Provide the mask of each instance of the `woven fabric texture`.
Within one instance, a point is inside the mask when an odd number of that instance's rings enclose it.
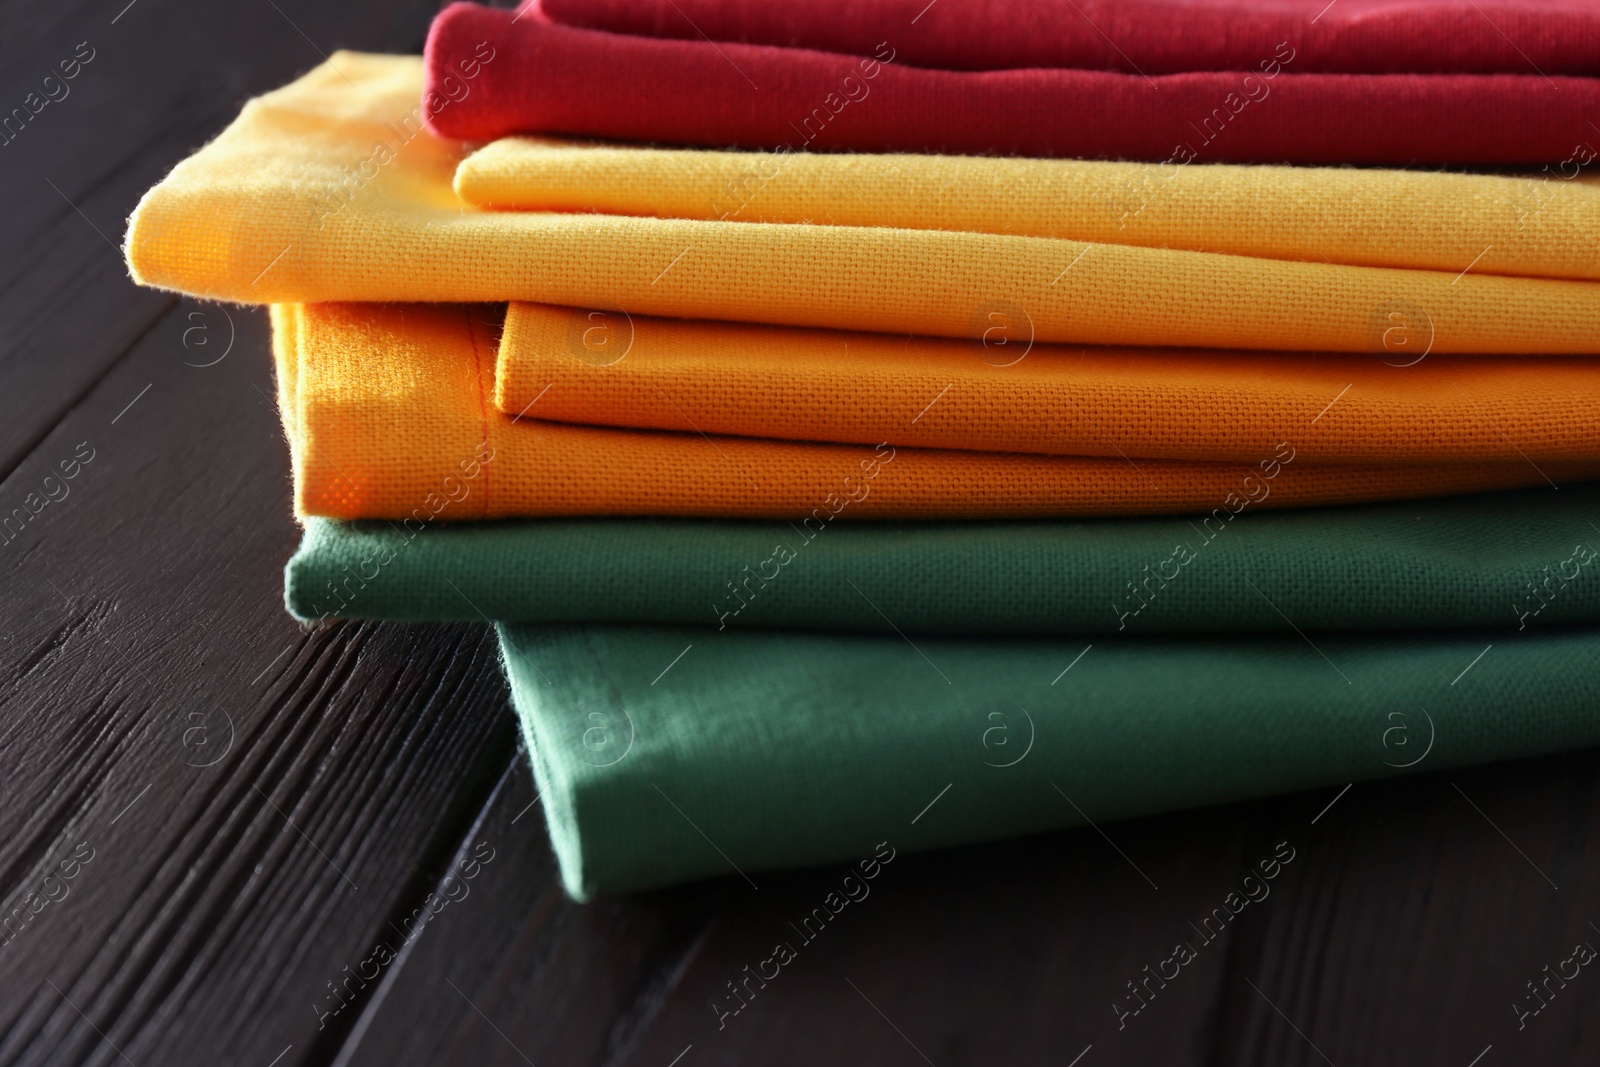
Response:
[[[1018,325],[998,313],[990,343],[655,318],[520,303],[511,305],[499,350],[495,399],[500,411],[562,422],[803,440],[1108,457],[1254,462],[1290,441],[1298,458],[1317,463],[1409,464],[1600,459],[1600,359],[1564,357],[1401,356],[1402,344],[1383,356],[1144,349],[1092,349],[1028,343]]]
[[[1600,744],[1600,632],[1583,628],[1509,640],[1482,634],[1318,635],[1315,649],[1295,633],[1255,637],[1077,642],[924,638],[911,647],[901,637],[643,627],[576,627],[501,627],[503,655],[565,887],[576,898],[722,875],[759,882],[763,870],[868,858],[880,847],[899,853],[1320,787],[1328,792],[1289,800],[1311,817],[1348,783]]]
[[[1423,164],[1559,163],[1595,136],[1586,121],[1600,101],[1600,81],[1588,77],[1548,76],[1528,67],[1500,74],[1327,74],[1296,71],[1296,45],[1282,39],[1237,70],[1156,75],[1064,68],[968,72],[918,68],[901,63],[892,35],[857,55],[768,46],[615,34],[552,23],[534,16],[458,2],[437,15],[424,50],[429,67],[430,123],[443,135],[485,141],[515,133],[547,133],[721,147],[811,146],[824,149],[1162,160],[1184,153],[1208,162]],[[462,74],[477,69],[474,92],[462,94]]]
[[[1536,67],[1547,74],[1600,75],[1600,9],[1587,0],[1483,0],[1466,5],[1453,0],[1339,0],[1147,0],[943,0],[932,6],[925,0],[813,0],[805,4],[778,4],[760,0],[540,0],[524,5],[566,24],[620,33],[809,48],[863,55],[889,39],[907,64],[955,70],[1062,67],[1154,74],[1206,70],[1252,70],[1284,40],[1295,45],[1295,69],[1347,73],[1525,73]]]
[[[272,310],[285,428],[294,456],[296,512],[302,516],[397,519],[408,523],[521,516],[606,515],[803,518],[982,518],[1144,514],[1285,506],[1436,495],[1600,475],[1600,461],[1409,466],[1319,466],[1297,462],[1290,441],[1251,464],[1146,461],[826,444],[575,426],[500,413],[493,405],[498,322],[494,308],[451,305],[278,305]]]
[[[1516,175],[1363,168],[1161,164],[934,155],[693,150],[512,137],[493,142],[465,158],[455,173],[454,188],[466,200],[487,210],[556,210],[673,218],[964,231],[1325,263],[1575,279],[1600,279],[1600,247],[1586,237],[1600,229],[1600,178],[1571,163],[1541,173]]]
[[[1400,321],[1426,325],[1432,352],[1585,354],[1600,334],[1600,283],[1307,263],[1008,235],[836,226],[782,226],[567,213],[479,212],[459,198],[449,184],[465,147],[420,132],[421,67],[417,59],[339,53],[299,81],[247,105],[236,123],[146,194],[130,220],[126,252],[136,281],[206,297],[255,303],[353,301],[531,301],[650,314],[962,337],[983,335],[997,309],[1028,323],[1035,340],[1332,351],[1367,351]],[[476,99],[503,55],[483,65],[456,108]]]
[[[303,542],[286,568],[285,597],[290,612],[301,619],[346,618],[535,622],[650,622],[725,627],[775,627],[960,634],[1150,634],[1282,629],[1286,617],[1306,631],[1472,626],[1533,633],[1566,623],[1600,621],[1600,483],[1436,500],[1294,511],[1195,514],[1161,519],[985,523],[846,523],[631,519],[577,519],[429,524],[419,529],[378,522],[307,521]]]

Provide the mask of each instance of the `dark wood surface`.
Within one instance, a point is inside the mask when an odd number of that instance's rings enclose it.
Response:
[[[116,248],[139,193],[226,123],[246,97],[291,79],[337,47],[418,51],[432,2],[64,2],[7,5],[0,17],[0,115],[86,40],[96,56],[0,153],[0,516],[12,513],[64,461],[93,450],[67,488],[0,549],[5,626],[0,642],[0,920],[0,1063],[109,1065],[710,1064],[1449,1064],[1576,1064],[1600,1060],[1600,968],[1585,967],[1520,1026],[1514,1004],[1537,1006],[1527,990],[1585,942],[1600,948],[1600,756],[1592,752],[1144,820],[897,860],[871,892],[721,1028],[711,1002],[828,890],[834,870],[714,882],[578,907],[562,896],[489,633],[474,626],[341,625],[306,633],[281,610],[281,567],[295,544],[286,449],[275,422],[265,314],[136,290]],[[1270,889],[1208,944],[1191,930],[1282,840],[1295,852]],[[1182,940],[1198,945],[1195,958],[1120,1027],[1114,1006]],[[407,939],[431,892],[459,897]]]

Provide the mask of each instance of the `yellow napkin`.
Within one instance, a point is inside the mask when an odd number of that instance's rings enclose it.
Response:
[[[1346,351],[1382,348],[1397,330],[1431,352],[1580,353],[1593,351],[1600,332],[1600,283],[1310,263],[1023,236],[859,226],[789,225],[559,213],[483,213],[457,195],[450,183],[465,146],[436,140],[419,129],[420,59],[340,53],[293,84],[250,103],[228,129],[149,192],[130,219],[126,251],[135,280],[204,297],[251,302],[528,300],[660,315],[956,336],[981,336],[999,330],[1040,341]]]
[[[894,154],[721,151],[596,144],[532,137],[497,140],[468,156],[456,170],[454,187],[464,199],[484,209],[582,211],[669,218],[969,231],[1326,263],[1592,280],[1600,277],[1600,177],[1571,164],[1530,175],[1470,174],[1371,168],[1155,164],[1106,161]]]

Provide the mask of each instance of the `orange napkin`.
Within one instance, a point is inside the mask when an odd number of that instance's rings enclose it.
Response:
[[[478,305],[279,305],[273,309],[281,407],[294,458],[296,511],[303,516],[395,519],[412,532],[433,521],[561,514],[781,517],[816,528],[836,518],[1045,517],[1217,511],[1424,496],[1600,476],[1600,461],[1540,463],[1542,474],[1526,462],[1420,466],[1318,466],[1299,455],[1297,441],[1288,437],[1248,463],[1208,463],[969,452],[863,444],[838,445],[573,426],[506,414],[495,407],[499,310]]]
[[[1086,456],[1254,462],[1289,440],[1300,460],[1326,464],[1432,464],[1600,459],[1600,357],[1445,357],[1398,345],[1384,356],[1114,348],[1029,344],[1025,333],[995,325],[987,342],[668,319],[521,303],[510,305],[499,355],[496,404],[502,411],[573,423],[816,441]]]

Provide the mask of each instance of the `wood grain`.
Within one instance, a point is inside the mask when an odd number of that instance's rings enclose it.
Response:
[[[0,901],[11,920],[0,1009],[0,1061],[10,1063],[217,1062],[320,1062],[314,998],[437,873],[514,745],[493,641],[480,627],[341,627],[305,634],[281,610],[281,567],[297,537],[288,509],[288,459],[274,415],[264,316],[135,290],[120,261],[121,221],[148,183],[223,125],[245,96],[286,80],[320,59],[301,30],[325,47],[417,48],[430,12],[425,4],[180,6],[143,0],[116,23],[102,5],[49,5],[6,40],[6,90],[20,99],[27,70],[90,38],[98,52],[65,100],[42,112],[6,151],[5,294],[0,303],[1,510],[8,515],[83,447],[93,454],[55,501],[0,547],[6,632],[0,651],[1,720]],[[91,857],[64,883],[59,871],[82,845]],[[212,347],[184,343],[197,322],[205,323]],[[226,334],[237,335],[228,356],[209,368]]]

